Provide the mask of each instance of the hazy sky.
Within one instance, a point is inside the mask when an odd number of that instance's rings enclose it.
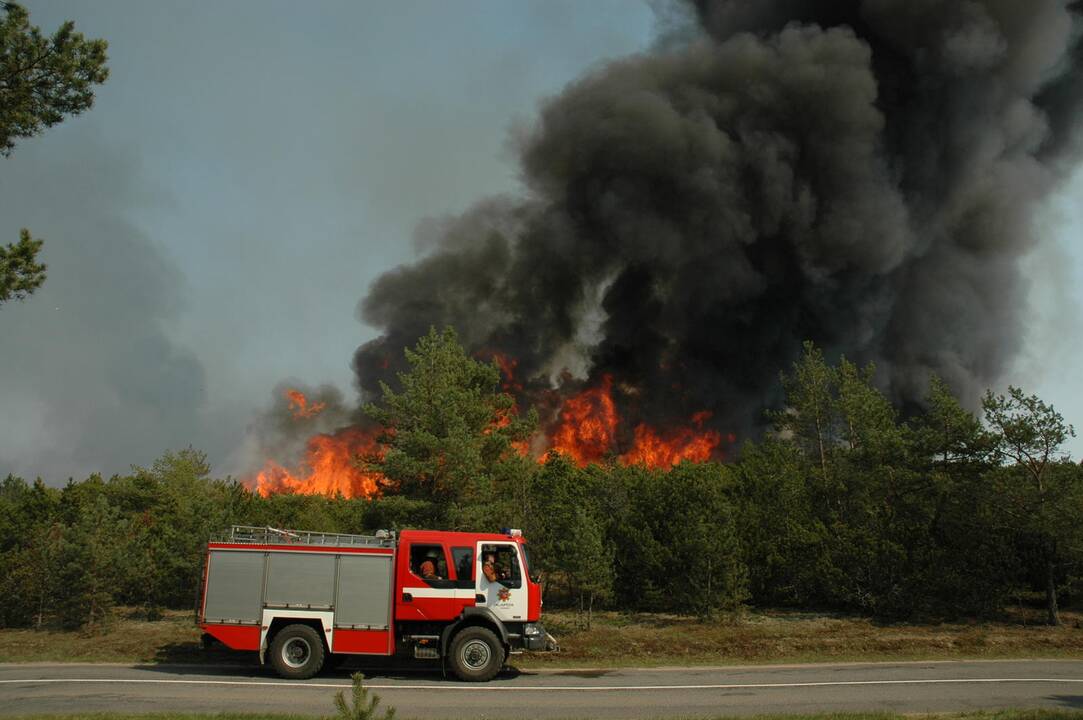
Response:
[[[335,384],[352,393],[351,355],[374,332],[356,319],[356,304],[377,274],[415,256],[411,234],[420,219],[464,209],[482,196],[518,189],[516,161],[506,145],[510,127],[530,121],[538,102],[598,62],[644,49],[654,34],[654,17],[647,4],[624,0],[492,2],[106,2],[28,2],[32,22],[49,31],[70,18],[85,35],[108,39],[111,75],[91,111],[18,145],[12,158],[0,159],[0,238],[11,243],[24,225],[46,241],[47,284],[28,301],[0,306],[0,476],[10,472],[55,483],[97,471],[110,475],[190,444],[207,451],[218,472],[239,472],[246,428],[283,380]],[[1083,179],[1078,179],[1043,217],[1045,244],[1029,261],[1034,285],[1032,338],[1012,380],[1050,400],[1083,430],[1083,381],[1079,376],[1083,263],[1076,236],[1083,225]]]

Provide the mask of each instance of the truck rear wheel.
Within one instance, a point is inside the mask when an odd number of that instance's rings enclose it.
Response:
[[[271,663],[281,677],[293,679],[307,679],[318,673],[324,663],[325,653],[322,638],[310,625],[294,624],[285,627],[276,634],[270,646]]]
[[[473,626],[464,629],[454,636],[450,648],[450,665],[456,676],[463,681],[476,682],[491,680],[503,667],[505,656],[503,647],[496,635],[488,628]]]

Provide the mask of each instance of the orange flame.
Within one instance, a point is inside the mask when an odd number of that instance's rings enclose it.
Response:
[[[702,411],[693,415],[691,419],[694,427],[682,426],[661,434],[648,424],[639,424],[634,431],[634,446],[630,451],[621,456],[620,461],[625,465],[642,464],[652,468],[662,468],[674,466],[685,460],[696,462],[705,462],[713,458],[722,440],[721,434],[713,430],[702,430],[702,424],[712,416],[709,411]]]
[[[622,421],[612,397],[613,378],[606,374],[597,387],[587,389],[565,401],[561,408],[557,427],[550,436],[550,448],[573,459],[580,466],[600,461],[616,453],[619,427]],[[722,456],[719,449],[723,439],[718,431],[702,428],[712,415],[709,411],[699,411],[690,418],[691,425],[678,427],[661,432],[646,423],[641,423],[635,428],[632,448],[617,457],[623,465],[643,464],[652,469],[662,469],[674,466],[685,460],[704,462]]]
[[[314,403],[309,406],[307,397],[300,391],[292,389],[287,389],[284,394],[288,401],[288,406],[294,419],[308,419],[317,415],[326,408],[326,403],[322,402]]]
[[[501,374],[501,386],[504,391],[513,394],[521,393],[524,389],[524,385],[516,377],[516,370],[519,364],[518,359],[501,352],[493,350],[482,350],[474,356],[481,360],[495,363]]]
[[[721,446],[724,439],[720,433],[703,425],[713,416],[708,410],[692,414],[688,425],[661,430],[642,422],[633,429],[631,448],[627,447],[627,432],[621,433],[622,419],[613,398],[613,376],[605,374],[598,384],[564,400],[560,405],[556,426],[547,434],[538,434],[533,440],[512,442],[514,450],[523,456],[534,456],[543,463],[547,448],[565,455],[581,466],[614,458],[623,465],[644,465],[652,469],[667,469],[685,460],[701,462],[722,458]],[[307,441],[305,460],[292,471],[271,459],[248,483],[262,496],[281,493],[341,495],[347,498],[372,497],[380,493],[387,480],[382,474],[357,468],[358,457],[380,457],[384,449],[378,440],[380,430],[348,427],[331,434],[316,434]],[[290,389],[285,393],[292,416],[296,420],[313,418],[326,408],[326,402],[311,403],[302,392]],[[495,351],[491,356],[502,372],[504,391],[521,393],[524,386],[514,376],[518,361]],[[488,432],[508,425],[518,410],[514,406],[494,419]],[[731,446],[737,438],[730,433],[725,439]]]
[[[604,375],[599,386],[585,390],[564,402],[559,415],[559,425],[550,437],[551,449],[568,456],[581,466],[603,460],[610,452],[615,440],[619,418],[612,396],[612,376]]]
[[[359,457],[379,455],[381,448],[376,438],[378,432],[349,427],[332,434],[318,434],[308,440],[303,466],[291,471],[272,460],[255,477],[253,483],[257,492],[265,497],[276,493],[338,495],[348,498],[371,497],[378,494],[383,476],[379,473],[358,468],[355,463]]]

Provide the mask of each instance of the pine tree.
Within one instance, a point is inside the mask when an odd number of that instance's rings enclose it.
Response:
[[[369,691],[364,685],[364,674],[359,672],[351,675],[352,684],[351,701],[347,701],[342,690],[335,694],[334,703],[340,720],[394,720],[396,712],[394,707],[388,707],[382,716],[376,711],[381,700],[379,696]]]
[[[101,39],[88,40],[75,30],[72,22],[66,22],[50,37],[44,37],[39,28],[30,25],[27,9],[13,2],[2,2],[3,17],[0,21],[0,155],[11,155],[16,139],[31,137],[60,122],[67,116],[77,115],[90,108],[94,101],[93,86],[103,83],[109,75],[105,62],[107,43]],[[27,229],[21,229],[19,243],[0,247],[0,305],[12,299],[23,299],[42,285],[46,276],[46,265],[37,259],[43,241],[33,239]]]
[[[1064,557],[1064,547],[1068,537],[1078,532],[1078,509],[1083,501],[1080,473],[1073,467],[1061,467],[1070,463],[1058,453],[1067,439],[1075,436],[1074,430],[1054,408],[1033,395],[1027,396],[1018,387],[1009,387],[1008,395],[998,395],[989,390],[983,400],[985,418],[993,433],[997,456],[1009,464],[993,476],[1004,502],[1003,510],[1010,523],[1021,532],[1028,533],[1035,537],[1040,553],[1045,586],[1047,621],[1050,625],[1061,625],[1058,605],[1057,574]]]
[[[498,367],[470,358],[459,343],[455,331],[449,327],[439,334],[434,328],[412,349],[405,350],[410,371],[398,374],[399,391],[383,383],[381,401],[367,405],[364,412],[385,428],[383,439],[387,449],[382,458],[370,458],[371,465],[382,472],[394,493],[430,503],[441,523],[457,527],[492,525],[524,493],[516,486],[530,470],[511,443],[528,439],[537,423],[536,413],[515,413],[514,399],[501,389]]]

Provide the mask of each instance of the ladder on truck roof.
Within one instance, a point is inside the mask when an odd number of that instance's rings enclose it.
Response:
[[[230,529],[222,531],[211,538],[211,542],[260,545],[269,544],[291,544],[341,547],[345,546],[378,547],[393,547],[395,542],[394,532],[381,530],[372,536],[283,529],[264,527],[234,525]]]

